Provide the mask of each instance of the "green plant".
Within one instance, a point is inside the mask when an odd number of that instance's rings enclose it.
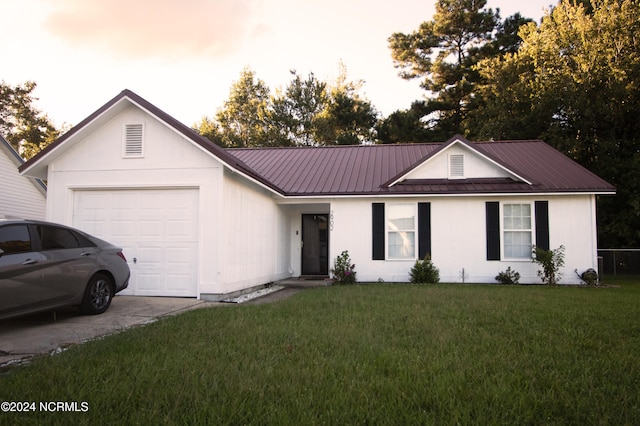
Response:
[[[540,265],[543,269],[537,271],[537,275],[541,278],[542,282],[547,285],[556,285],[561,278],[563,274],[558,271],[564,266],[564,253],[565,247],[561,244],[557,249],[551,250],[547,250],[534,246],[532,248],[532,261]]]
[[[510,265],[506,271],[501,272],[494,278],[502,284],[519,284],[520,275],[519,273],[511,269]]]
[[[331,273],[338,283],[345,284],[354,284],[356,281],[356,277],[355,264],[352,264],[347,249],[334,259],[333,269],[331,269]]]
[[[438,283],[440,278],[439,275],[439,270],[433,263],[431,259],[430,255],[427,254],[423,260],[417,260],[416,262],[410,271],[410,277],[411,283]]]

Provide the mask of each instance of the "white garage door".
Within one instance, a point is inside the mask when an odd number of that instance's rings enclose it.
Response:
[[[154,296],[171,296],[192,297],[197,296],[198,203],[198,189],[159,189],[155,190],[84,190],[75,192],[73,224],[77,228],[122,247],[131,269],[131,276],[129,288],[119,294]]]

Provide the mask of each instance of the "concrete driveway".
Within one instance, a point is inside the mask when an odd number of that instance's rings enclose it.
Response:
[[[100,315],[87,316],[80,314],[78,309],[72,308],[60,309],[56,313],[48,312],[20,317],[14,319],[0,320],[0,367],[25,361],[34,356],[53,353],[71,345],[78,344],[134,326],[153,322],[158,318],[179,313],[191,309],[209,306],[224,306],[224,304],[199,300],[191,298],[145,297],[137,296],[116,296],[107,312]]]
[[[79,310],[73,307],[61,309],[55,312],[46,312],[0,321],[0,367],[28,361],[33,356],[56,353],[67,347],[117,332],[133,326],[147,324],[159,318],[198,308],[230,306],[230,303],[210,302],[189,298],[122,296],[116,295],[109,309],[104,314],[89,316],[80,314]],[[278,302],[308,288],[327,285],[326,281],[288,279],[280,281],[273,291],[264,296],[260,290],[252,294],[246,304],[258,304]]]

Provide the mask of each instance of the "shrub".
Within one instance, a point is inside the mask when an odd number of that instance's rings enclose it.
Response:
[[[423,261],[418,259],[410,271],[410,275],[411,283],[438,283],[440,278],[439,275],[439,269],[434,266],[429,255],[426,255]]]
[[[345,284],[354,284],[356,280],[355,264],[352,264],[347,249],[334,259],[333,269],[331,269],[331,273],[338,283]]]
[[[561,278],[563,274],[558,271],[564,266],[564,253],[565,247],[562,245],[555,250],[547,250],[534,246],[532,248],[532,261],[540,265],[543,269],[537,271],[538,276],[539,276],[544,284],[549,285],[556,285]]]
[[[519,284],[520,274],[513,270],[509,266],[506,271],[501,272],[494,278],[502,284]]]

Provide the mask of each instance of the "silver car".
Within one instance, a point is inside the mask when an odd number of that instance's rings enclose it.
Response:
[[[111,244],[78,230],[61,225],[46,222],[26,220],[0,220],[0,319],[67,306],[76,305],[86,314],[99,314],[105,312],[110,305],[114,295],[128,286],[130,271],[121,249]]]

